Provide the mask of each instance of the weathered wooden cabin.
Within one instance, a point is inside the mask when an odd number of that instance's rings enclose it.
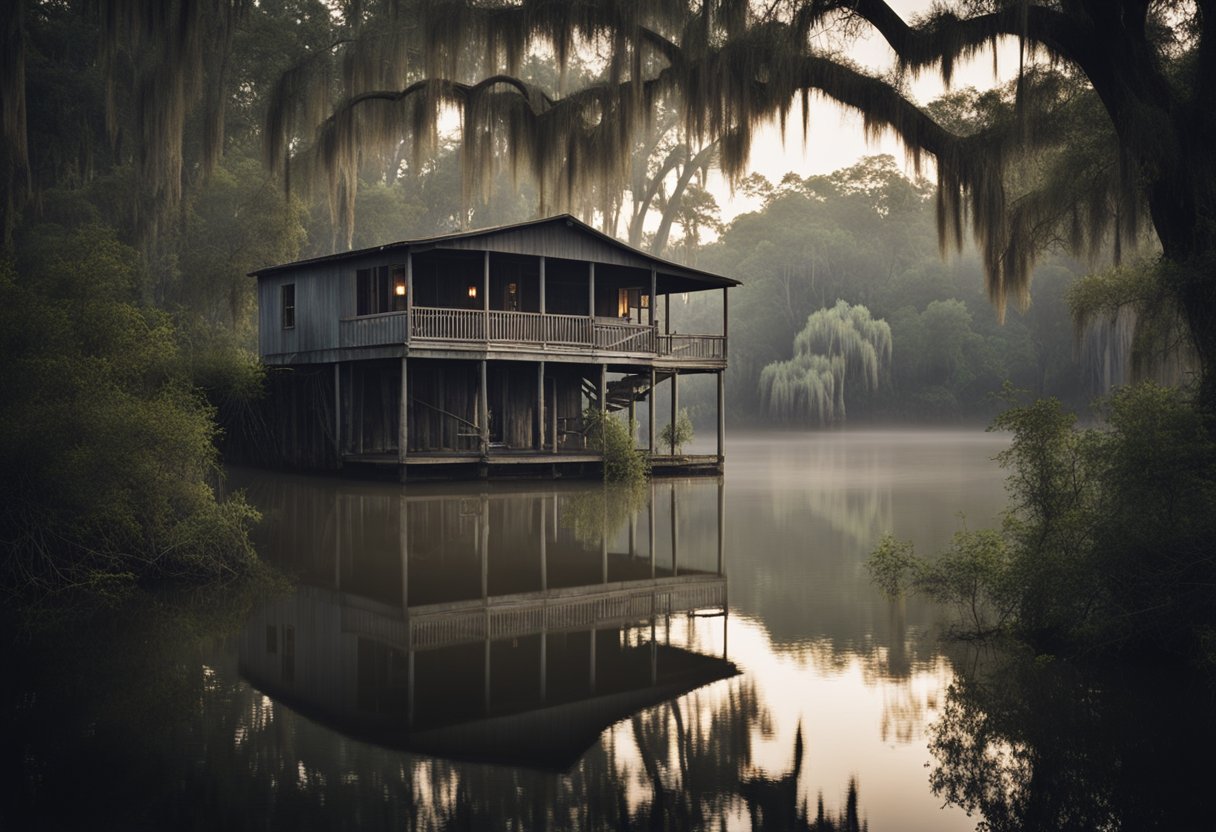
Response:
[[[648,447],[655,469],[720,471],[723,463],[723,373],[727,365],[728,291],[737,281],[660,259],[632,248],[567,215],[513,225],[390,244],[265,268],[253,273],[258,282],[260,355],[273,372],[279,461],[301,467],[328,469],[354,465],[393,466],[404,480],[408,472],[546,475],[597,469],[601,457],[588,448],[584,412],[588,407],[610,412],[647,404]],[[655,412],[655,387],[669,384],[671,422],[679,410],[679,378],[692,373],[712,373],[717,379],[717,454],[689,457],[656,445],[656,426],[668,421]],[[671,295],[721,290],[721,332],[702,334],[675,333],[671,328]]]

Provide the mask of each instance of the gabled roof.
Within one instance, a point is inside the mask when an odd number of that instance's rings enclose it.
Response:
[[[258,277],[317,264],[337,262],[395,250],[427,251],[440,249],[485,251],[538,256],[546,256],[656,270],[661,275],[691,282],[691,288],[719,288],[739,285],[739,281],[709,272],[671,262],[636,249],[590,226],[569,214],[555,216],[507,225],[397,242],[267,267],[250,273]]]

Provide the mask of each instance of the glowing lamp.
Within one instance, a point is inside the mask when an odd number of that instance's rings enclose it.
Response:
[[[471,283],[468,287],[468,297],[474,300],[477,296],[477,286]]]
[[[397,283],[395,286],[395,294],[400,297],[406,296],[406,285],[403,283]]]

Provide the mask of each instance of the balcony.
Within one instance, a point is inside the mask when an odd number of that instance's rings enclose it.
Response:
[[[501,349],[552,350],[651,356],[678,362],[724,364],[726,359],[726,337],[718,335],[662,334],[650,325],[633,323],[613,318],[491,310],[471,310],[417,306],[408,311],[341,319],[340,324],[340,344],[344,349],[407,343],[413,346],[472,345],[490,346]]]

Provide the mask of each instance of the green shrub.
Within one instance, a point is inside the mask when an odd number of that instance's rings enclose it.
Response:
[[[1216,445],[1201,413],[1183,392],[1150,384],[1118,389],[1103,406],[1107,422],[1103,428],[1077,429],[1074,417],[1052,398],[1008,409],[995,420],[994,428],[1012,432],[1011,443],[997,458],[1008,471],[1009,504],[999,530],[959,533],[950,548],[935,559],[918,558],[909,545],[886,537],[871,556],[869,566],[875,582],[890,595],[912,590],[955,605],[969,617],[968,627],[976,631],[1012,626],[1018,635],[1041,647],[1154,649],[1201,657],[1211,652],[1205,636],[1216,624],[1211,588],[1216,582],[1216,510]]]
[[[649,476],[649,463],[646,453],[635,447],[636,422],[632,422],[627,426],[618,419],[603,414],[596,408],[588,408],[584,413],[584,422],[591,447],[603,454],[604,461],[603,465],[604,479],[609,482],[642,482]]]
[[[214,413],[190,382],[169,316],[138,304],[132,263],[139,261],[136,253],[116,242],[108,228],[88,227],[56,238],[55,255],[30,263],[22,274],[0,263],[0,365],[4,373],[0,404],[0,546],[0,584],[13,591],[54,592],[76,589],[112,596],[145,578],[217,579],[244,572],[256,562],[247,531],[257,514],[239,495],[220,503],[210,484],[221,475],[214,445]]]
[[[682,453],[683,446],[692,440],[694,434],[694,430],[686,408],[680,408],[674,426],[670,423],[664,426],[660,435],[661,442],[666,446],[673,449],[673,453],[678,454]]]

